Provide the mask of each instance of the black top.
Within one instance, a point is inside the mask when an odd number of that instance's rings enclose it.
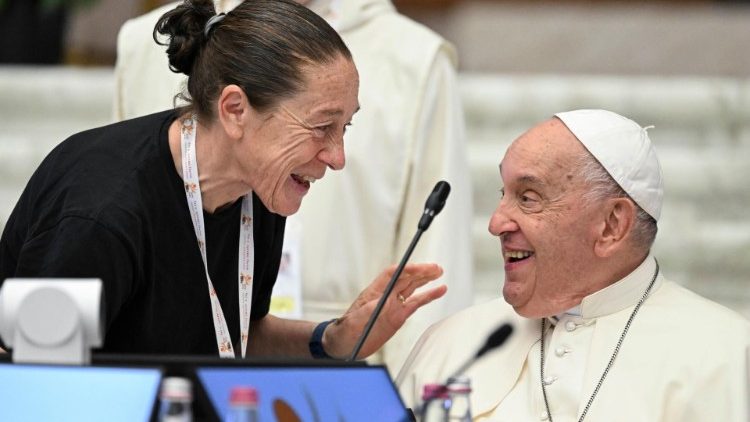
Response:
[[[8,277],[94,277],[103,279],[106,327],[102,353],[218,354],[205,272],[188,208],[182,180],[175,168],[168,144],[168,128],[177,116],[174,111],[167,111],[79,133],[64,141],[49,154],[31,178],[8,221],[0,241],[0,285]],[[239,338],[238,256],[241,204],[240,200],[213,215],[204,212],[209,272],[220,301],[234,345]],[[251,316],[255,321],[267,315],[281,255],[285,218],[272,213],[253,195],[255,259]]]

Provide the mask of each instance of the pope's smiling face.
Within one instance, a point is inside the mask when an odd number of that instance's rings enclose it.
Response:
[[[578,163],[585,150],[583,146],[559,119],[553,118],[533,128],[514,141],[507,151],[500,165],[500,175],[503,185],[503,195],[489,223],[489,232],[500,237],[505,271],[503,297],[522,316],[536,318],[560,313],[576,305],[589,292],[586,283],[587,263],[593,262],[593,247],[596,236],[596,207],[582,200],[587,186],[578,170]]]

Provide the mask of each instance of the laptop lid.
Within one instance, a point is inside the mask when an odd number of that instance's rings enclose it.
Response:
[[[79,366],[35,365],[0,363],[0,410],[3,420],[14,421],[74,421],[78,422],[93,421],[148,421],[153,412],[161,378],[161,371],[153,368]]]
[[[196,375],[220,419],[224,420],[228,414],[230,391],[235,386],[252,386],[258,391],[258,420],[282,420],[283,414],[297,416],[297,420],[310,421],[356,421],[363,420],[398,421],[409,420],[405,407],[385,367],[356,365],[315,366],[286,364],[275,366],[239,367],[205,366],[196,368]]]

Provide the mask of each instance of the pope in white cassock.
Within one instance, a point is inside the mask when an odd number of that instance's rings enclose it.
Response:
[[[489,231],[500,239],[505,272],[503,298],[464,310],[432,326],[418,342],[396,380],[408,406],[419,407],[423,384],[445,381],[477,352],[491,332],[504,323],[513,324],[514,332],[503,345],[481,357],[464,372],[472,381],[471,405],[475,420],[510,421],[672,421],[748,422],[748,346],[750,342],[750,324],[739,315],[668,280],[651,251],[661,210],[663,193],[661,169],[646,128],[612,112],[600,110],[578,110],[559,114],[527,131],[511,144],[500,164],[503,195],[489,223]]]

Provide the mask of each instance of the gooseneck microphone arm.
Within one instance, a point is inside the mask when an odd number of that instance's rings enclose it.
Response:
[[[425,415],[424,413],[428,404],[446,391],[448,387],[447,384],[454,378],[462,374],[478,360],[490,351],[494,350],[503,345],[513,332],[513,326],[507,323],[505,323],[494,331],[487,339],[482,347],[472,356],[466,361],[446,379],[446,383],[442,384],[441,388],[432,392],[432,395],[424,398],[423,403],[416,408],[416,413],[420,416],[420,420],[424,420]]]
[[[423,232],[428,229],[434,217],[441,211],[450,192],[450,186],[446,181],[441,181],[436,184],[426,202],[423,214],[418,224],[417,230],[410,244],[385,289],[382,295],[347,361],[354,361],[359,353],[372,328],[383,308],[395,285]]]
[[[489,336],[484,344],[475,354],[472,358],[466,361],[463,365],[453,372],[453,374],[448,379],[461,375],[463,373],[480,358],[490,351],[495,349],[503,344],[513,332],[513,327],[507,323],[499,327]]]

